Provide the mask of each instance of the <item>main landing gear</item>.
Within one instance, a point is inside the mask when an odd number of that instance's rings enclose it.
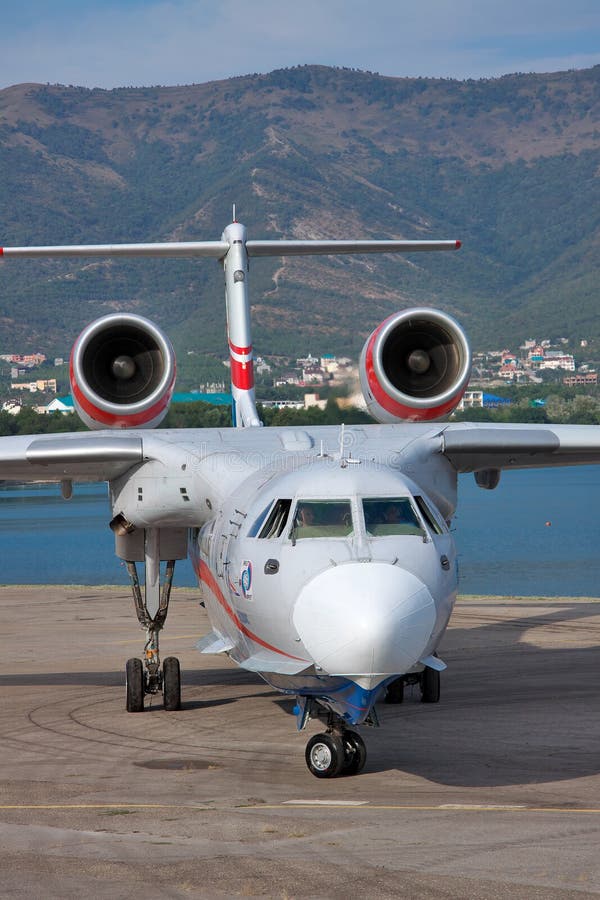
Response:
[[[143,712],[145,695],[153,695],[162,691],[164,708],[170,712],[181,708],[181,684],[180,667],[178,659],[172,656],[165,659],[161,666],[159,654],[159,633],[163,626],[167,615],[174,571],[175,561],[171,560],[166,563],[164,582],[160,585],[160,564],[152,565],[152,559],[146,556],[145,592],[143,597],[135,561],[127,561],[136,611],[141,627],[146,630],[146,639],[143,662],[137,658],[128,659],[126,666],[126,707],[128,712]]]
[[[440,672],[428,666],[426,666],[422,672],[417,674],[401,676],[390,683],[386,688],[385,703],[390,704],[399,704],[403,702],[404,696],[404,688],[405,684],[419,684],[421,691],[421,699],[423,703],[435,703],[439,702],[440,696]]]

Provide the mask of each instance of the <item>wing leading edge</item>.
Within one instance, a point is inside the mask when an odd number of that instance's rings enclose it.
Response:
[[[78,433],[47,435],[35,438],[30,435],[0,437],[0,480],[26,482],[55,482],[66,478],[78,481],[109,481],[120,476],[134,466],[144,461],[142,437],[113,433]]]
[[[242,455],[280,453],[286,456],[295,450],[306,453],[322,444],[328,452],[335,453],[339,443],[339,426],[310,426],[293,431],[284,427],[255,430],[250,434],[231,429],[204,429],[121,432],[83,432],[38,436],[10,436],[0,438],[0,480],[29,482],[38,481],[52,482],[67,478],[79,481],[109,481],[152,458],[169,466],[175,454],[187,452],[199,458],[216,451],[227,451]],[[600,425],[534,425],[478,423],[447,423],[433,424],[405,423],[394,425],[367,425],[346,427],[347,436],[351,434],[355,453],[383,460],[410,447],[426,447],[431,454],[443,454],[457,472],[476,472],[488,469],[536,468],[600,463]]]
[[[458,472],[465,473],[492,469],[496,470],[594,464],[600,464],[600,425],[535,425],[476,423],[449,423],[442,431],[442,452]]]

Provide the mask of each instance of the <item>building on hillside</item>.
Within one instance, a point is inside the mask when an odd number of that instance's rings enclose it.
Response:
[[[516,363],[509,363],[501,366],[498,373],[499,377],[507,381],[513,381],[518,380],[519,376],[523,374]]]
[[[321,358],[320,363],[321,369],[327,373],[331,375],[335,374],[338,370],[339,367],[338,362],[335,356],[331,354],[324,354]]]
[[[269,374],[272,369],[271,365],[262,357],[258,356],[256,359],[254,368],[257,375]]]
[[[532,369],[539,368],[544,361],[545,351],[541,345],[535,344],[533,347],[529,348],[527,355],[527,363]]]
[[[54,398],[50,403],[45,406],[40,406],[35,409],[40,414],[50,414],[56,412],[60,414],[66,415],[74,412],[74,406],[72,397],[69,396],[61,398]]]
[[[305,393],[304,396],[304,409],[315,408],[322,410],[324,410],[327,404],[327,399],[320,399],[319,394],[317,393]]]
[[[318,383],[323,383],[325,380],[325,374],[320,366],[307,366],[302,369],[301,381],[305,384]]]
[[[199,391],[194,391],[190,392],[185,392],[173,393],[172,403],[185,403],[202,402],[217,406],[226,405],[231,405],[232,401],[232,397],[231,393],[223,391],[218,392],[214,391],[201,392]]]
[[[327,404],[327,400],[320,399],[318,393],[305,393],[302,400],[292,400],[282,399],[257,401],[260,405],[266,408],[279,409],[287,409],[304,410],[312,408],[317,408],[324,410]]]
[[[596,372],[579,372],[575,374],[563,377],[563,384],[567,386],[586,385],[594,385],[598,384],[598,376]]]
[[[40,365],[47,360],[45,354],[38,353],[24,355],[20,354],[1,354],[0,359],[22,367],[29,368],[35,367]]]
[[[9,399],[2,403],[2,407],[1,408],[3,412],[6,412],[12,415],[16,415],[20,413],[22,408],[22,404],[20,400]]]
[[[300,386],[300,379],[296,373],[284,373],[281,377],[275,380],[274,385],[275,387],[279,387],[289,385]]]
[[[304,409],[304,402],[301,400],[287,400],[283,399],[277,400],[258,400],[258,402],[263,408],[280,409],[292,409],[299,410]]]
[[[457,410],[461,411],[465,409],[483,407],[483,391],[465,391],[457,407]]]
[[[56,379],[49,379],[45,380],[38,380],[31,382],[11,383],[11,389],[28,391],[32,393],[38,392],[45,392],[56,393],[57,389]]]
[[[501,397],[483,392],[478,390],[466,391],[457,407],[458,411],[474,408],[498,408],[502,406],[506,406],[512,403],[511,399]]]
[[[561,351],[546,351],[542,362],[539,367],[541,369],[546,369],[555,370],[561,368],[570,371],[575,371],[575,363],[573,355],[569,354],[565,354]]]
[[[301,368],[316,366],[319,364],[319,359],[312,356],[309,352],[306,358],[300,358],[296,359],[296,367]]]

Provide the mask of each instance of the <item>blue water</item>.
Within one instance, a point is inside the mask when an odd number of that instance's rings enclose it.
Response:
[[[461,592],[473,594],[572,596],[600,596],[600,467],[538,470],[503,473],[499,488],[489,493],[476,487],[472,476],[460,476],[458,514],[453,525],[458,548]],[[114,539],[107,523],[111,515],[105,485],[75,485],[74,498],[65,503],[56,487],[0,488],[0,583],[129,584],[124,564],[114,556]],[[175,584],[182,586],[196,584],[191,564],[184,560],[176,565]]]

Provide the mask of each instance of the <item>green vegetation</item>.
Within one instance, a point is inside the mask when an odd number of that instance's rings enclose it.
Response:
[[[600,358],[600,319],[597,315],[600,218],[600,68],[545,75],[515,75],[493,80],[395,79],[357,70],[302,66],[210,84],[176,88],[93,90],[60,86],[24,87],[16,107],[14,91],[5,111],[0,90],[0,196],[3,212],[3,242],[7,245],[216,238],[228,220],[233,201],[254,238],[277,236],[460,237],[465,244],[460,254],[423,254],[409,258],[254,260],[252,267],[255,345],[258,353],[332,352],[356,357],[368,332],[392,310],[417,303],[443,307],[460,319],[477,348],[514,344],[529,336],[565,336],[574,343],[587,337],[591,358]],[[0,314],[3,349],[34,349],[66,357],[79,328],[97,316],[117,308],[148,314],[171,334],[185,373],[182,388],[213,377],[225,345],[222,277],[218,265],[204,260],[65,261],[8,261],[0,271]]]
[[[496,409],[473,409],[455,413],[451,421],[536,423],[541,424],[600,424],[600,391],[591,395],[579,389],[558,387],[547,395],[544,406],[532,406],[533,388],[540,385],[523,388],[509,388],[501,393],[505,396],[513,395],[513,405]],[[368,413],[356,408],[339,409],[334,397],[330,396],[325,409],[311,408],[307,410],[281,409],[258,407],[261,418],[266,426],[286,426],[295,427],[338,424],[361,424],[373,422]],[[17,416],[0,411],[0,435],[23,434],[38,434],[87,430],[75,413],[67,415],[40,415],[30,408],[24,408]],[[199,401],[191,403],[173,403],[165,419],[159,428],[182,428],[231,427],[231,409],[229,405],[216,406]]]

